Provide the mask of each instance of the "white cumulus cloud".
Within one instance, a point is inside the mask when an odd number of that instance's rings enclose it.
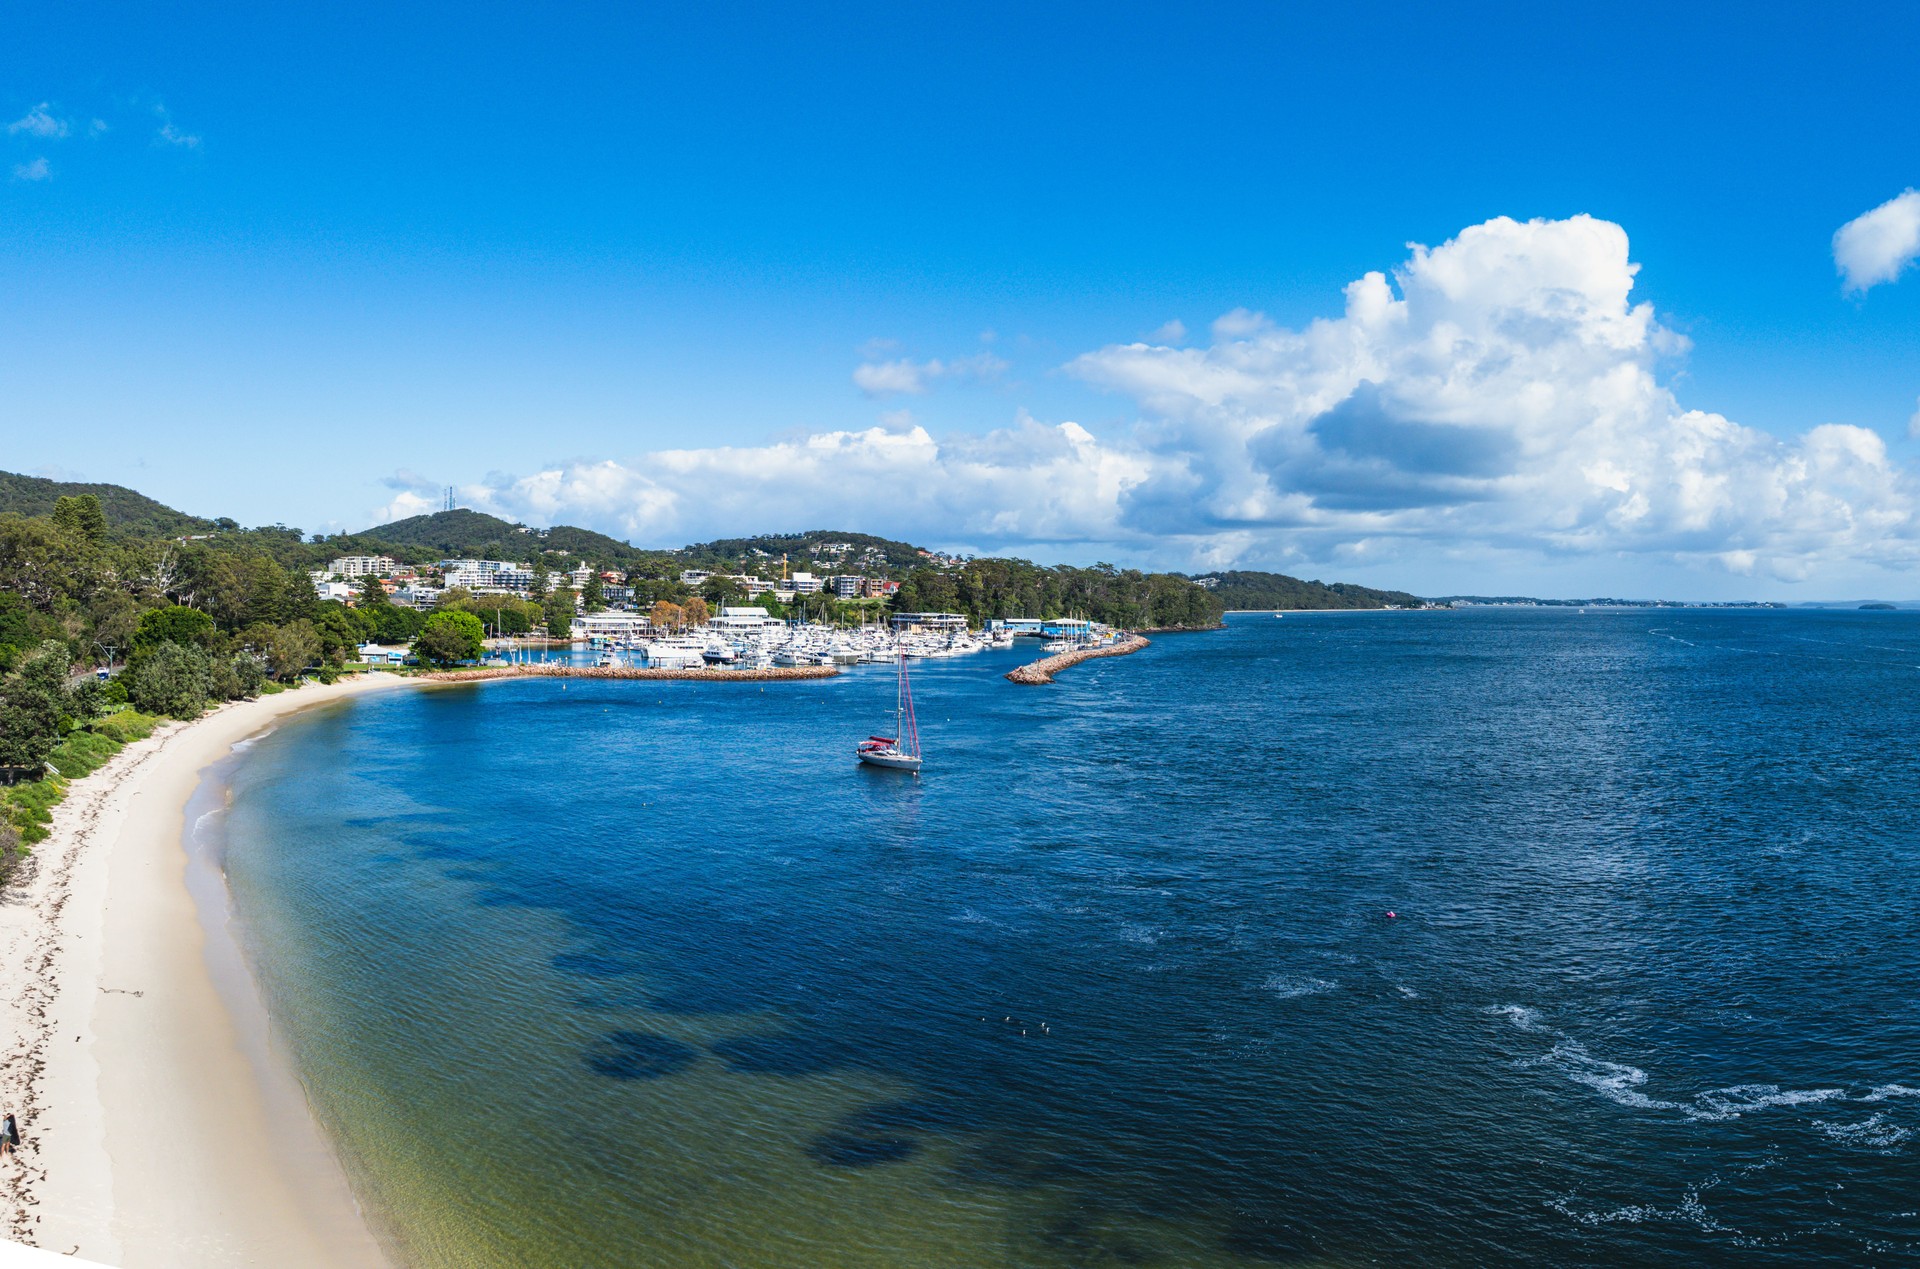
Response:
[[[1179,541],[1227,540],[1304,551],[1309,559],[1405,549],[1408,543],[1554,554],[1645,553],[1795,578],[1832,559],[1913,562],[1916,532],[1914,484],[1871,430],[1828,424],[1786,440],[1680,404],[1655,371],[1686,346],[1630,297],[1636,273],[1623,229],[1583,215],[1561,221],[1489,220],[1435,249],[1417,246],[1392,277],[1372,272],[1347,287],[1345,314],[1288,331],[1240,310],[1220,320],[1208,349],[1118,345],[1076,358],[1069,369],[1088,381],[1134,397],[1146,416],[1140,442],[1155,458],[1152,477],[1126,492],[1122,524]]]
[[[43,156],[13,166],[12,173],[16,180],[29,181],[43,181],[51,179],[52,171],[48,159]]]
[[[1637,270],[1619,225],[1579,215],[1560,221],[1494,219],[1347,285],[1341,312],[1291,330],[1243,308],[1214,321],[1206,346],[1118,343],[1072,359],[1067,374],[1132,402],[1135,421],[1098,436],[1076,422],[1046,423],[1025,416],[997,432],[936,436],[900,411],[882,425],[765,444],[659,451],[619,461],[582,458],[527,475],[500,475],[462,491],[466,504],[535,524],[576,521],[656,546],[755,529],[862,528],[941,546],[1029,552],[1044,558],[1113,558],[1185,567],[1326,565],[1399,569],[1399,583],[1419,590],[1425,561],[1641,560],[1791,581],[1838,567],[1910,568],[1920,560],[1920,494],[1874,431],[1830,422],[1784,438],[1681,403],[1660,372],[1687,349],[1633,293]],[[911,392],[954,372],[955,363],[879,361],[861,367],[860,386],[875,394]]]
[[[1848,222],[1835,233],[1832,248],[1836,267],[1850,291],[1863,291],[1879,283],[1894,281],[1920,254],[1920,191],[1911,189]]]
[[[937,439],[921,426],[824,432],[766,445],[656,451],[636,461],[576,460],[521,477],[499,476],[461,491],[467,505],[532,524],[577,521],[650,544],[671,544],[759,528],[872,527],[930,543],[976,542],[992,546],[1078,543],[1117,536],[1122,490],[1146,476],[1146,458],[1103,445],[1077,424],[1046,425],[1023,416],[1012,426],[994,432]]]

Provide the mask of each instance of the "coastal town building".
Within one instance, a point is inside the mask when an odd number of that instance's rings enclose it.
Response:
[[[824,580],[809,572],[794,572],[789,580],[787,588],[798,594],[813,594],[821,592],[825,585]]]
[[[329,571],[332,575],[356,580],[368,576],[388,576],[398,571],[399,566],[395,560],[383,555],[368,556],[345,556],[334,559],[329,566]]]
[[[442,572],[446,587],[463,587],[477,593],[500,591],[525,591],[531,587],[534,578],[531,566],[525,563],[475,559],[440,560],[438,566]]]
[[[861,576],[849,575],[835,575],[827,580],[836,597],[849,599],[860,597],[867,579]]]
[[[394,603],[424,611],[430,610],[437,605],[442,594],[442,589],[418,581],[402,585],[390,593]]]
[[[758,606],[723,606],[718,615],[710,620],[709,625],[714,630],[729,633],[745,633],[765,630],[784,624],[769,615],[766,608]]]
[[[883,578],[869,577],[864,579],[861,594],[863,598],[891,598],[900,588],[901,583]]]
[[[348,583],[329,580],[315,580],[314,588],[317,598],[322,601],[337,601],[344,602],[354,598],[357,592],[355,587]],[[316,574],[316,578],[323,576]]]
[[[571,626],[572,637],[577,640],[603,639],[629,640],[650,632],[652,627],[649,617],[640,613],[608,611],[577,616]]]
[[[966,631],[969,619],[964,614],[937,612],[911,612],[895,614],[890,621],[896,633],[941,633]]]
[[[681,571],[679,578],[681,584],[692,587],[697,587],[715,575],[709,570],[689,569]]]

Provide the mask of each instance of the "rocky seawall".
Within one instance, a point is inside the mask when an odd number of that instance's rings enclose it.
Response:
[[[1083,661],[1103,657],[1127,655],[1148,646],[1151,641],[1138,635],[1131,635],[1110,645],[1083,649],[1055,655],[1021,666],[1005,675],[1010,682],[1026,685],[1038,685],[1052,682],[1055,674]]]

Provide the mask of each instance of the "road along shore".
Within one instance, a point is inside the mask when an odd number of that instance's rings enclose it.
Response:
[[[1131,635],[1110,645],[1076,650],[1047,657],[1021,666],[1005,675],[1006,680],[1023,685],[1039,685],[1051,683],[1056,673],[1087,660],[1103,657],[1127,655],[1149,646],[1150,640],[1138,635]]]

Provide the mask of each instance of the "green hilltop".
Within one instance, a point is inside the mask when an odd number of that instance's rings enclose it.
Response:
[[[25,516],[50,515],[59,497],[91,495],[98,499],[111,531],[126,536],[151,537],[159,536],[174,537],[207,532],[216,527],[212,521],[181,512],[126,487],[102,483],[64,482],[21,474],[0,472],[0,513],[10,512]]]
[[[1270,572],[1231,570],[1193,576],[1203,585],[1212,580],[1211,590],[1227,610],[1299,610],[1376,609],[1388,607],[1419,607],[1424,601],[1419,597],[1405,592],[1374,589],[1346,583],[1323,583]]]

